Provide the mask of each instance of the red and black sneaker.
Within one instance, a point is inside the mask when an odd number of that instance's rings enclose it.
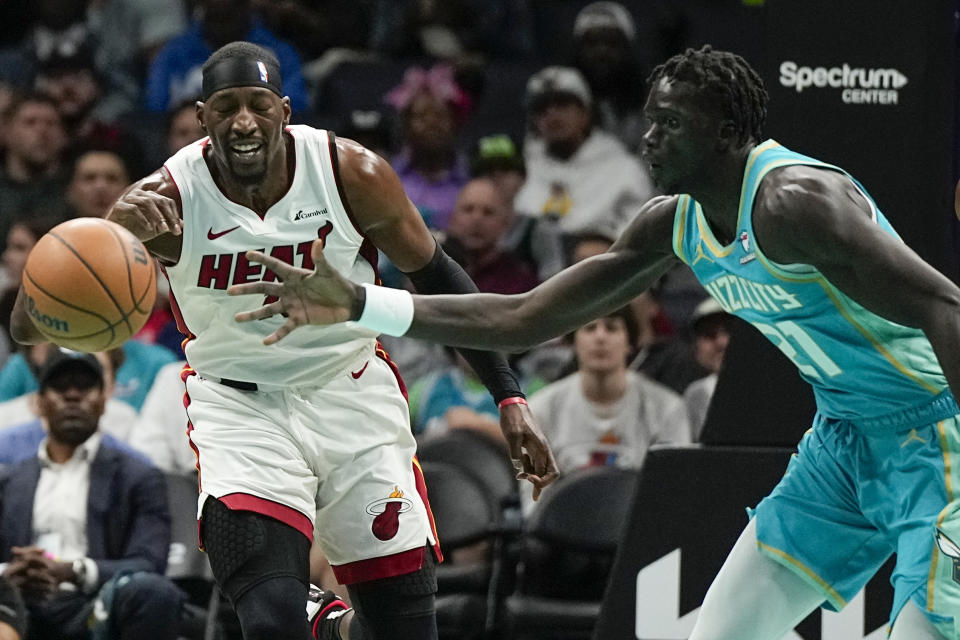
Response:
[[[341,640],[340,627],[342,616],[351,610],[342,599],[332,591],[322,589],[311,584],[308,594],[306,609],[314,638],[318,640]]]

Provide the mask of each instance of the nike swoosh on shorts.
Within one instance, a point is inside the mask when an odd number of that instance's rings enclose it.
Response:
[[[359,379],[365,371],[369,363],[369,361],[367,361],[363,366],[362,368],[355,372],[351,372],[351,376],[355,379]]]

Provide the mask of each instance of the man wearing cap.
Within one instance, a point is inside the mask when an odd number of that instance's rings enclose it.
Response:
[[[698,439],[703,427],[729,342],[732,318],[713,298],[708,297],[698,304],[691,317],[690,326],[693,342],[693,354],[696,361],[709,374],[690,383],[684,391],[683,395],[690,417],[694,440]]]
[[[40,372],[39,409],[49,428],[36,456],[6,468],[0,480],[0,573],[22,593],[30,615],[27,639],[89,639],[91,615],[102,625],[109,625],[117,638],[169,640],[176,639],[183,595],[164,575],[171,533],[165,486],[161,473],[138,457],[119,451],[103,440],[98,428],[106,400],[102,367],[94,356],[58,349],[51,354]],[[97,600],[109,591],[113,595],[110,606],[100,602],[97,615],[93,614]]]
[[[555,216],[563,234],[598,233],[616,237],[638,207],[654,195],[654,188],[646,171],[616,138],[593,127],[592,94],[582,75],[574,68],[554,66],[543,69],[530,78],[527,85],[526,102],[533,133],[526,141],[524,151],[527,169],[527,181],[516,196],[515,207],[520,214]]]
[[[591,89],[594,101],[594,110],[597,126],[615,136],[633,153],[640,153],[642,146],[642,139],[647,127],[642,111],[646,94],[646,74],[640,59],[637,43],[637,32],[631,13],[621,3],[602,0],[588,5],[577,14],[573,29],[573,64],[583,75]]]
[[[236,610],[246,640],[304,640],[313,637],[429,640],[436,638],[434,565],[441,559],[410,426],[404,386],[373,332],[348,327],[302,332],[290,348],[277,349],[266,339],[280,324],[236,324],[234,315],[265,299],[228,295],[233,284],[275,279],[275,274],[249,262],[246,253],[257,248],[298,267],[313,267],[312,241],[321,239],[336,271],[360,284],[377,282],[377,248],[424,293],[476,291],[468,277],[439,247],[386,161],[358,144],[308,126],[290,124],[290,99],[284,95],[279,61],[266,48],[242,41],[219,48],[203,66],[202,101],[197,104],[197,117],[209,137],[176,153],[161,169],[131,186],[107,217],[133,231],[165,266],[185,343],[185,384],[190,443],[198,453],[200,535],[215,577]],[[465,355],[499,405],[501,426],[516,464],[539,490],[556,476],[555,461],[503,356],[469,351]],[[308,556],[314,536],[341,583],[348,585],[357,616],[327,592],[309,594]],[[10,323],[15,340],[28,343],[42,340],[22,308],[22,291]],[[304,611],[309,597],[311,621]]]

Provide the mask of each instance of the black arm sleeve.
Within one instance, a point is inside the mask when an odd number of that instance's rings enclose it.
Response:
[[[462,267],[446,254],[438,242],[434,255],[426,266],[414,272],[406,274],[410,279],[419,294],[442,294],[475,293],[479,290]],[[504,399],[512,397],[524,397],[517,379],[505,357],[500,353],[462,349],[458,349],[485,386],[491,393],[498,404]]]

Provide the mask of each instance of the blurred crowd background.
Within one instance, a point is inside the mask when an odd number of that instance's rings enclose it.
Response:
[[[57,223],[79,216],[103,216],[126,185],[161,166],[167,157],[203,136],[195,115],[203,62],[218,46],[244,39],[272,48],[281,62],[284,88],[293,108],[293,122],[322,127],[359,142],[389,160],[430,229],[485,293],[525,292],[566,266],[606,250],[642,204],[657,193],[641,159],[646,79],[655,66],[687,47],[710,43],[747,55],[760,44],[738,37],[742,25],[759,19],[746,1],[427,0],[6,0],[0,8],[0,320],[8,331],[0,337],[0,466],[36,456],[44,422],[36,402],[37,379],[51,346],[19,347],[9,339],[9,316],[27,255],[36,240]],[[637,470],[651,445],[697,443],[734,323],[683,267],[672,272],[625,308],[511,359],[565,473],[592,468]],[[442,467],[467,439],[467,459],[502,446],[496,404],[453,350],[407,339],[382,339],[409,387],[411,422],[422,449],[439,521],[447,523],[451,565],[483,567],[479,579],[441,582],[441,594],[468,593],[482,604],[441,606],[441,626],[451,638],[479,637],[497,626],[485,607],[514,588],[513,579],[493,581],[491,568],[509,534],[547,522],[506,470],[487,467],[483,498],[492,503],[486,526],[458,538],[451,516],[461,525],[469,518],[457,509],[470,481],[459,479],[450,498]],[[162,279],[155,310],[144,329],[123,347],[102,356],[110,397],[99,429],[173,478],[195,478],[197,461],[185,437],[182,342]],[[588,576],[586,591],[597,611],[613,553],[608,548],[601,564],[575,557],[567,575]],[[380,255],[380,276],[389,287],[410,287],[404,276]],[[557,590],[552,577],[535,574],[533,556],[527,558],[527,584]],[[175,523],[193,520],[196,507],[187,499],[171,503]],[[313,579],[331,587],[329,568],[316,556]],[[543,565],[556,564],[556,557],[540,554]],[[597,501],[602,483],[584,500]]]

